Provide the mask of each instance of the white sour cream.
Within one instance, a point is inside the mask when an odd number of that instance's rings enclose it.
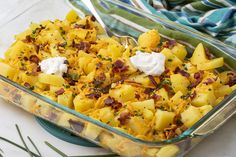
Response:
[[[62,76],[64,72],[65,73],[66,73],[68,69],[67,64],[65,64],[65,61],[68,60],[64,57],[52,57],[54,58],[49,58],[44,60],[40,63],[39,64],[42,72],[46,74],[53,74]]]
[[[146,74],[146,75],[159,76],[165,71],[165,56],[163,54],[159,53],[151,52],[153,53],[144,53],[140,51],[137,51],[135,56],[130,57],[130,60],[133,66]]]

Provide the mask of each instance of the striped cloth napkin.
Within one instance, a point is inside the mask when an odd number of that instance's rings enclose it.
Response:
[[[207,33],[213,37],[218,39],[228,44],[232,45],[236,47],[236,0],[120,0],[134,6],[140,8],[145,11],[176,22],[195,29],[201,32]]]

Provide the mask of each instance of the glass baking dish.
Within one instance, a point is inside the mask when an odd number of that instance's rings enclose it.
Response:
[[[184,156],[187,152],[204,138],[212,133],[231,117],[236,111],[236,90],[228,96],[218,105],[193,126],[184,132],[178,137],[163,141],[145,141],[132,136],[101,122],[97,121],[57,103],[22,86],[0,75],[0,96],[4,99],[14,104],[35,115],[51,122],[70,131],[75,134],[105,148],[109,149],[122,156],[128,156],[132,157],[141,156],[150,157],[154,156],[163,157],[167,157]],[[211,38],[184,28],[177,24],[160,18],[130,7],[118,1],[102,0],[92,0],[97,9],[107,25],[115,32],[132,36],[137,38],[139,34],[152,28],[157,28],[163,39],[175,39],[179,42],[186,45],[189,51],[201,41],[216,57],[223,56],[227,67],[236,72],[236,68],[235,49],[216,41]],[[67,12],[72,8],[78,11],[79,15],[83,16],[90,13],[81,5],[80,1],[74,0],[64,1],[66,0],[33,0],[30,5],[19,7],[20,9],[9,14],[0,25],[0,55],[3,56],[3,52],[14,42],[14,35],[23,31],[32,22],[37,22],[49,19],[51,20],[56,18],[63,19]]]

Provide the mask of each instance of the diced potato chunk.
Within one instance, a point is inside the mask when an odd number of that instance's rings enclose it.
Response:
[[[135,82],[140,83],[145,86],[150,86],[151,83],[150,80],[147,75],[143,74],[139,75],[137,75],[130,78],[130,80],[134,81]]]
[[[231,87],[228,85],[224,85],[222,86],[216,90],[215,91],[215,96],[218,97],[223,97],[230,94],[232,91]]]
[[[154,101],[153,99],[149,99],[149,100],[140,101],[136,102],[132,102],[130,105],[135,109],[133,110],[138,110],[143,111],[144,109],[148,109],[152,111],[154,111],[155,110]]]
[[[111,122],[114,118],[114,115],[110,107],[106,107],[99,110],[99,118],[100,118],[102,122],[107,123]]]
[[[145,135],[147,133],[148,129],[148,128],[144,120],[145,119],[143,119],[140,117],[134,116],[136,117],[131,117],[128,123],[128,125],[132,130],[133,131],[138,135]]]
[[[65,91],[67,92],[62,93],[64,94],[58,95],[57,100],[58,103],[63,105],[69,108],[73,108],[73,93],[70,91]]]
[[[7,64],[0,62],[0,75],[1,75],[10,79],[12,79],[13,78],[15,73],[15,69],[10,66]]]
[[[159,89],[157,92],[156,90],[156,94],[161,96],[164,101],[166,100],[170,100],[169,99],[168,93],[165,88],[163,88]]]
[[[188,109],[181,113],[181,120],[184,124],[186,127],[190,127],[194,124],[199,120],[201,119],[202,115],[200,111],[197,107],[192,106],[191,105]]]
[[[33,85],[37,82],[38,78],[39,77],[35,76],[28,75],[24,73],[21,75],[21,77],[23,82],[26,82],[30,84],[31,85]]]
[[[214,108],[210,105],[205,105],[200,107],[199,108],[199,109],[203,116],[207,114],[207,113],[213,109]]]
[[[177,45],[173,47],[171,51],[172,51],[173,55],[174,53],[176,57],[177,56],[181,61],[184,61],[185,56],[186,58],[187,52],[185,48],[186,47],[178,43]]]
[[[83,132],[84,135],[89,138],[94,140],[95,139],[98,137],[102,130],[96,126],[90,123],[88,123]]]
[[[175,145],[168,145],[163,147],[157,152],[156,157],[176,157],[177,153],[179,152],[179,148]]]
[[[63,77],[56,75],[46,74],[42,73],[38,75],[39,79],[39,82],[55,86],[61,86],[65,83],[65,79],[64,81]]]
[[[208,61],[207,57],[205,53],[205,50],[202,43],[201,43],[199,44],[198,44],[193,53],[192,57],[190,59],[191,63],[195,65],[201,65],[201,64],[206,62]]]
[[[175,68],[181,65],[182,63],[182,61],[172,53],[170,49],[166,48],[165,48],[160,52],[166,57],[165,62],[165,64],[168,69],[175,70]]]
[[[160,40],[160,36],[157,30],[149,30],[149,31],[140,35],[138,39],[138,44],[142,47],[154,48],[159,44]]]
[[[154,115],[152,111],[148,109],[144,109],[143,112],[144,119],[148,120],[152,120],[152,119]]]
[[[66,20],[70,22],[70,23],[77,22],[75,21],[79,20],[79,18],[76,12],[77,11],[71,10],[66,16]]]
[[[92,99],[83,98],[79,95],[77,95],[74,99],[73,101],[75,110],[79,112],[83,112],[91,108],[93,108],[94,104],[94,100]]]
[[[109,94],[110,96],[114,98],[118,101],[121,102],[125,102],[131,100],[133,100],[135,97],[135,92],[134,88],[130,85],[122,85],[119,89],[115,89],[110,91]]]
[[[179,90],[180,91],[184,94],[186,94],[188,91],[187,87],[188,87],[190,83],[188,79],[180,74],[174,74],[170,76],[171,84],[172,82],[172,87],[176,94]]]
[[[200,64],[197,65],[197,69],[200,70],[209,70],[221,67],[224,65],[224,61],[223,57],[218,58],[214,59],[213,59],[204,63]]]
[[[195,98],[192,101],[192,105],[199,107],[200,106],[209,105],[213,105],[216,99],[214,92],[214,90],[212,86],[210,85],[208,85],[204,87],[203,90],[201,89],[197,89],[197,94]],[[198,91],[199,90],[199,93]]]
[[[175,115],[175,113],[173,112],[163,111],[158,109],[156,112],[155,117],[156,115],[155,128],[158,130],[162,130],[170,126],[173,122]]]

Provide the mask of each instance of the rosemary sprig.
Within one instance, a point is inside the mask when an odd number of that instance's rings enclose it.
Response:
[[[33,156],[26,143],[25,142],[20,130],[17,124],[15,125],[18,133],[23,144],[27,151],[30,156],[30,157],[34,157]]]
[[[27,137],[28,139],[35,149],[40,157],[42,157],[41,153],[40,152],[33,141],[28,135]]]
[[[48,146],[53,150],[63,157],[70,157],[68,156],[64,153],[51,144],[49,142],[45,141],[45,144]]]

